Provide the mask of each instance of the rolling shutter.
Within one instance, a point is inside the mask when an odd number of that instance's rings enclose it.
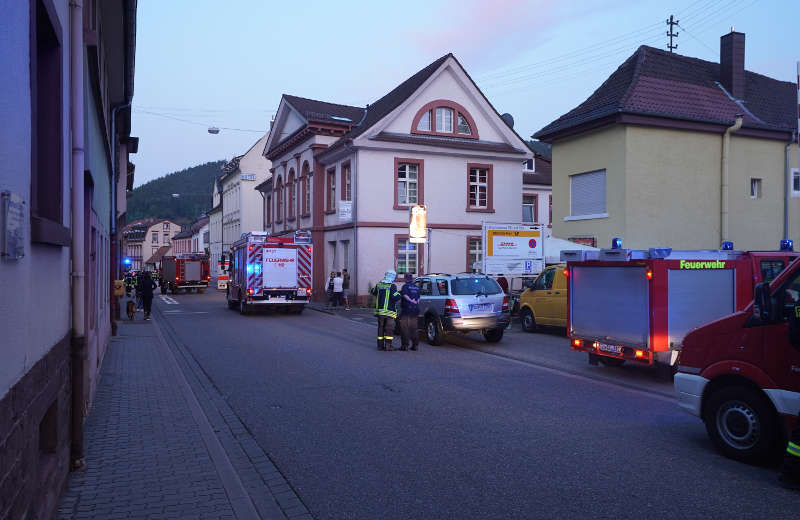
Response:
[[[604,169],[592,172],[577,174],[570,176],[570,188],[571,216],[575,216],[592,215],[606,213],[606,173]]]

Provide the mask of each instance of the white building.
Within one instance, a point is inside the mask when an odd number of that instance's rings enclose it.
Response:
[[[262,205],[262,199],[259,193],[252,188],[269,178],[271,163],[263,155],[264,147],[269,136],[269,132],[250,147],[246,153],[231,160],[223,166],[223,174],[220,179],[222,200],[222,251],[227,252],[233,242],[239,239],[242,233],[263,230]]]
[[[203,216],[192,224],[191,252],[199,254],[209,254],[209,216]]]
[[[264,195],[264,217],[267,231],[284,235],[298,229],[311,229],[315,246],[314,265],[314,290],[317,298],[324,297],[324,283],[328,271],[349,268],[352,279],[351,289],[364,301],[370,285],[379,281],[386,269],[422,274],[430,263],[431,272],[462,272],[468,270],[472,245],[479,245],[482,221],[519,222],[522,187],[521,162],[534,157],[526,143],[496,111],[452,54],[446,55],[421,70],[365,109],[283,95],[265,154],[273,163],[272,178],[257,187]],[[408,241],[409,208],[416,203],[428,206],[428,227],[432,228],[431,251]]]
[[[209,219],[209,241],[208,245],[210,258],[210,273],[212,278],[216,278],[222,273],[219,262],[222,257],[222,216],[221,193],[221,184],[218,177],[213,183],[212,194],[212,209],[207,212]]]
[[[534,158],[526,160],[523,164],[522,222],[529,223],[537,223],[552,227],[552,162],[549,156],[534,151]]]

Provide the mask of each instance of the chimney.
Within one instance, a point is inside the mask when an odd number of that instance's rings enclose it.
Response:
[[[745,33],[734,32],[732,27],[731,32],[721,37],[720,42],[720,81],[723,86],[734,98],[743,99],[745,95],[745,73],[744,69],[745,49]]]

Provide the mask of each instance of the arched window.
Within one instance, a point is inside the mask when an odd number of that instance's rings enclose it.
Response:
[[[282,179],[279,177],[276,184],[276,222],[282,222],[283,218],[284,199],[284,195],[283,184]]]
[[[301,195],[302,205],[302,214],[305,215],[310,212],[310,167],[307,161],[303,163],[302,170],[302,191]]]
[[[411,134],[435,135],[473,139],[479,139],[478,131],[473,118],[465,108],[459,104],[452,101],[440,99],[427,104],[420,109],[415,116],[412,123]]]
[[[293,168],[289,170],[287,186],[288,192],[287,196],[288,202],[288,218],[292,220],[295,216],[296,200],[295,177],[295,172]]]

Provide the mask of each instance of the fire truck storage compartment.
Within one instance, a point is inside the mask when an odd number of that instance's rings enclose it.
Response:
[[[165,280],[174,282],[176,275],[176,263],[174,259],[166,259],[162,261],[161,268],[161,277]]]
[[[668,269],[668,340],[671,348],[681,348],[684,336],[695,328],[724,316],[731,314],[736,311],[735,269]]]
[[[649,283],[647,277],[647,266],[612,267],[608,266],[573,266],[569,278],[570,323],[572,336],[579,337],[604,339],[610,343],[631,346],[647,346],[650,327],[649,320]],[[614,337],[608,337],[609,331],[614,331]]]
[[[297,249],[288,247],[284,248],[275,248],[265,247],[263,250],[263,278],[265,286],[272,288],[296,288],[298,284],[297,281]]]
[[[186,260],[184,263],[184,272],[185,280],[190,281],[197,281],[201,280],[201,262],[196,260]]]

